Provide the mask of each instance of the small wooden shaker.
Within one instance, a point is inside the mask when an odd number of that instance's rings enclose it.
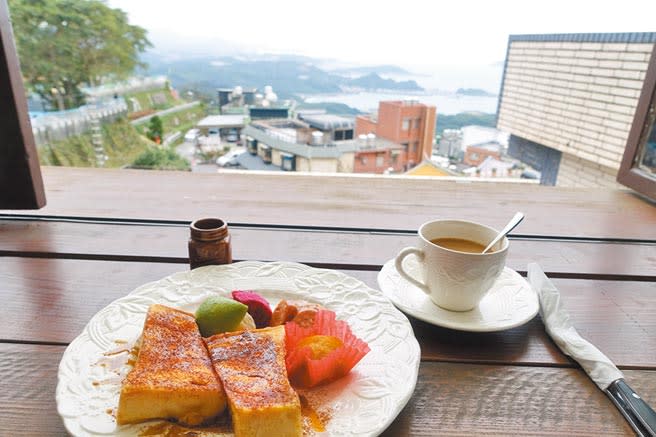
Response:
[[[202,218],[192,222],[190,226],[190,238],[188,244],[190,266],[191,270],[201,266],[209,265],[228,264],[232,263],[231,238],[228,229],[227,223],[220,219],[216,218]]]

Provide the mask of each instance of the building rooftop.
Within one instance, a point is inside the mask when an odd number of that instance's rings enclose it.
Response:
[[[372,138],[369,138],[366,140],[358,138],[351,140],[339,141],[342,143],[349,144],[354,143],[354,146],[358,148],[359,151],[368,151],[385,149],[389,149],[398,150],[403,149],[403,146],[399,144],[381,137],[376,137]]]
[[[298,139],[297,132],[303,131],[309,143],[310,138],[307,134],[313,131],[313,127],[308,119],[301,120],[293,119],[271,119],[252,122],[243,129],[243,134],[278,150],[307,158],[337,158],[345,153],[362,152],[391,149],[395,150],[404,149],[401,145],[392,141],[375,136],[345,140],[330,141],[324,144],[315,144],[311,145]],[[331,116],[328,120],[339,121],[343,117]]]
[[[492,141],[487,141],[489,142],[485,142],[474,144],[469,145],[468,147],[474,147],[478,149],[482,149],[495,152],[500,152],[501,148],[501,146],[498,142]]]
[[[489,155],[481,164],[479,164],[477,168],[483,171],[494,168],[501,169],[508,169],[516,167],[516,163],[509,161],[503,161],[495,158]]]
[[[354,120],[332,114],[300,114],[300,118],[311,126],[321,130],[326,131],[337,129],[352,129],[356,126]]]
[[[245,123],[246,115],[212,115],[204,118],[198,122],[196,126],[200,128],[205,128],[216,127],[220,128],[233,127],[242,127]]]
[[[424,160],[416,166],[406,172],[405,171],[405,175],[412,176],[452,176],[456,174],[444,168],[443,168],[428,160]]]
[[[326,110],[325,109],[313,108],[309,108],[305,109],[296,109],[296,114],[298,114],[299,118],[303,118],[305,116],[315,115],[326,114]]]
[[[253,122],[250,124],[256,127],[260,127],[278,129],[294,129],[309,128],[309,125],[300,120],[294,119],[274,118],[269,119],[261,119]]]
[[[337,158],[344,153],[350,152],[354,152],[359,148],[355,141],[339,141],[324,145],[311,145],[294,143],[275,136],[265,130],[263,126],[258,128],[256,124],[251,124],[246,126],[242,132],[243,134],[270,146],[275,149],[310,159],[313,158]]]
[[[656,43],[656,32],[623,32],[619,33],[575,33],[553,34],[525,34],[509,35],[509,42],[520,41],[545,42],[573,42],[596,43]]]
[[[435,106],[433,105],[429,105],[419,102],[419,100],[415,99],[406,99],[404,100],[397,100],[381,101],[379,102],[379,106],[380,108],[380,104],[392,105],[397,106],[419,106],[424,107]]]

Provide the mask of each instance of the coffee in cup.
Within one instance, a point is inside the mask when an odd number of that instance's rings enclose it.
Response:
[[[495,229],[474,222],[459,220],[435,220],[423,224],[418,231],[418,247],[409,247],[400,251],[395,260],[395,266],[400,275],[426,293],[436,305],[451,311],[467,311],[475,308],[491,287],[504,269],[509,242],[506,236],[484,254],[480,252],[499,234]],[[404,268],[403,261],[409,255],[416,256],[420,267],[421,278],[412,277]]]

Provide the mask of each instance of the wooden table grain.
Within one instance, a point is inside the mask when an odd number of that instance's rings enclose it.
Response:
[[[257,181],[270,191],[252,189],[252,176],[238,172],[214,175],[160,174],[134,171],[120,172],[109,170],[43,169],[49,205],[41,211],[0,211],[0,300],[3,308],[0,320],[0,435],[66,435],[54,401],[58,364],[65,349],[97,311],[141,285],[188,268],[186,246],[189,220],[208,215],[223,217],[230,223],[235,260],[297,261],[320,268],[336,269],[377,289],[377,272],[400,248],[414,244],[416,228],[427,219],[446,216],[476,220],[499,228],[518,208],[528,214],[525,222],[512,233],[508,265],[524,275],[528,262],[538,262],[555,283],[578,331],[605,352],[623,371],[629,383],[652,405],[656,405],[656,206],[625,191],[562,189],[517,185],[467,184],[423,179],[322,177],[298,175],[258,175]],[[612,404],[572,359],[562,354],[546,333],[539,315],[521,327],[494,333],[466,333],[439,327],[408,317],[422,349],[418,383],[408,404],[383,436],[485,435],[632,435],[632,430]],[[165,191],[175,203],[161,201]]]

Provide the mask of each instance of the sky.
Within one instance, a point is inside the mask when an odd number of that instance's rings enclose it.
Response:
[[[151,40],[158,50],[195,46],[205,52],[215,51],[218,56],[237,49],[245,52],[299,54],[363,65],[392,64],[422,70],[452,66],[461,67],[500,64],[504,59],[509,34],[613,32],[656,32],[656,0],[593,1],[585,0],[550,0],[546,1],[514,0],[389,1],[351,0],[310,1],[272,0],[225,1],[207,0],[107,0],[108,5],[127,11],[131,23],[148,29]]]

